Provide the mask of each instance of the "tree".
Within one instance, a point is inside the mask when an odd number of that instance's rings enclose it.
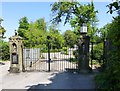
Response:
[[[112,41],[113,45],[114,45],[118,48],[120,48],[120,42],[119,38],[120,34],[120,28],[119,24],[120,20],[120,16],[118,16],[115,18],[114,19],[111,25],[110,24],[110,28],[108,32],[108,36],[107,37]]]
[[[4,28],[4,26],[3,28],[1,24],[3,20],[4,19],[0,18],[0,37],[1,39],[5,38],[4,35],[6,31]]]
[[[110,30],[109,30],[111,26],[111,23],[109,23],[107,24],[101,28],[100,29],[99,34],[100,32],[100,36],[102,40],[107,38],[107,35]]]
[[[63,34],[59,34],[61,33],[56,29],[53,29],[51,26],[50,29],[48,33],[48,34],[51,38],[51,47],[54,49],[61,49],[62,48],[64,43],[64,39],[62,35]]]
[[[44,44],[46,40],[47,28],[47,24],[44,19],[45,18],[42,18],[38,19],[34,22],[31,21],[29,24],[27,17],[24,17],[19,20],[19,25],[18,32],[19,36],[23,37],[24,39],[24,43],[25,47],[44,47],[45,45]]]
[[[74,32],[70,30],[66,30],[63,36],[64,36],[65,44],[66,47],[72,47],[70,48],[74,47],[75,43],[76,44],[77,37]]]
[[[8,60],[10,58],[9,49],[9,44],[8,43],[3,41],[3,40],[0,39],[0,59],[4,60]]]
[[[27,17],[24,17],[20,19],[19,22],[20,25],[19,26],[20,29],[26,29],[27,30],[29,26],[29,25]]]
[[[106,6],[109,8],[109,11],[107,11],[108,14],[110,12],[111,15],[114,11],[118,11],[118,14],[120,14],[120,1],[117,0],[113,2]]]
[[[100,64],[103,59],[103,43],[99,43],[95,45],[93,51],[94,56],[93,54],[93,60],[95,60],[99,61]]]
[[[120,31],[120,26],[118,25],[120,21],[120,16],[117,16],[117,18],[116,16],[112,22],[108,28],[107,26],[107,30],[109,30],[107,36],[107,38],[111,41],[111,45],[109,45],[109,46],[113,45],[111,46],[115,48],[110,49],[108,54],[107,55],[109,56],[106,61],[107,61],[105,65],[106,65],[105,69],[104,70],[101,74],[96,77],[98,86],[100,86],[98,87],[104,89],[113,90],[120,89],[120,77],[119,79],[120,75],[120,65],[119,67],[120,63],[120,58],[119,54],[120,56],[120,50],[119,52],[120,48],[120,40],[119,35],[120,37],[120,33],[119,29]]]
[[[2,28],[1,26],[0,33],[0,38],[3,38],[1,39],[5,38],[4,35],[6,31],[3,26]]]
[[[25,36],[26,38],[24,42],[25,44],[25,46],[30,47],[39,47],[37,46],[41,47],[39,46],[43,47],[40,45],[44,44],[44,43],[46,39],[46,34],[47,34],[46,30],[43,30],[37,27],[36,28],[36,23],[30,23],[29,26],[28,30],[25,32]]]
[[[87,36],[88,34],[90,37],[90,41],[92,42],[99,41],[95,39],[97,38],[98,39],[100,38],[98,37],[97,37],[97,33],[96,33],[98,29],[96,27],[96,22],[98,22],[97,18],[96,17],[96,13],[98,13],[98,11],[95,11],[95,8],[93,2],[90,3],[86,5],[83,5],[77,2],[56,2],[52,5],[52,9],[51,10],[53,15],[52,22],[56,24],[60,23],[62,20],[63,19],[65,18],[64,22],[64,26],[66,23],[70,23],[71,27],[75,28],[74,29],[74,32],[78,38],[80,34],[80,26],[84,23],[86,23],[88,28]]]
[[[47,29],[47,25],[46,27],[47,23],[46,23],[44,18],[39,18],[41,19],[36,20],[35,24],[36,28],[40,29],[41,30],[46,31]]]
[[[9,58],[9,47],[8,43],[3,41],[4,37],[5,39],[4,35],[6,31],[4,28],[4,27],[1,26],[1,24],[3,20],[4,19],[0,18],[0,59],[4,60],[8,60]]]
[[[118,16],[114,18],[112,22],[113,23],[110,23],[106,25],[102,28],[101,29],[101,34],[102,39],[106,39],[105,38],[109,39],[110,43],[107,47],[112,47],[108,50],[106,50],[110,52],[107,52],[107,56],[108,56],[106,60],[105,65],[106,65],[102,73],[96,76],[96,80],[98,87],[98,88],[105,89],[109,91],[109,90],[113,90],[120,89],[120,65],[119,67],[120,63],[120,50],[119,52],[120,48],[120,40],[119,38],[120,34],[120,30],[119,32],[120,28],[119,24],[120,20],[120,16]],[[118,3],[118,0],[114,1],[116,2],[111,3],[108,5],[106,6],[109,7],[109,11],[107,12],[110,12],[111,15],[114,11],[118,11],[118,15],[120,12],[120,4],[119,6],[120,0]]]
[[[65,18],[64,24],[66,24],[68,21],[69,23],[72,18],[75,20],[72,20],[72,24],[70,24],[74,27],[78,27],[78,30],[76,31],[79,31],[80,27],[83,23],[91,23],[91,21],[95,20],[97,11],[94,10],[94,5],[92,1],[91,4],[85,5],[81,5],[80,3],[76,2],[56,2],[52,5],[52,9],[51,10],[53,15],[53,19],[52,22],[57,24],[61,22],[62,21],[62,17],[66,17]]]
[[[28,20],[27,17],[24,17],[19,20],[18,35],[20,36],[24,38],[25,38],[25,32],[28,30],[29,26]]]
[[[65,19],[64,24],[65,25],[66,23],[70,23],[71,20],[71,24],[73,28],[74,27],[77,31],[75,32],[78,34],[80,34],[80,26],[84,23],[88,24],[86,25],[90,24],[91,25],[94,21],[95,23],[96,17],[97,10],[96,12],[94,6],[93,2],[86,4],[88,5],[83,5],[77,2],[56,2],[52,5],[52,9],[51,10],[53,15],[52,22],[57,24],[61,22],[64,16]],[[88,62],[83,61],[83,59],[79,56],[78,55],[78,60],[82,60],[78,62],[78,68],[81,69],[82,69],[81,67],[85,68],[85,69],[89,68],[89,64],[87,59],[86,61]],[[79,42],[79,46],[78,49],[79,47],[78,52],[80,56],[82,52],[82,49],[81,51],[82,47],[80,47],[81,43],[82,42]],[[73,19],[75,20],[72,20]]]

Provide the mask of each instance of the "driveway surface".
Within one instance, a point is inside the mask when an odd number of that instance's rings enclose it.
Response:
[[[0,68],[0,90],[3,89],[25,89],[29,91],[29,90],[34,89],[93,89],[95,88],[94,77],[96,75],[92,74],[82,74],[74,72],[24,72],[13,74],[14,73],[10,73],[7,71],[9,68],[9,62],[8,63],[7,61],[5,65],[1,65]]]

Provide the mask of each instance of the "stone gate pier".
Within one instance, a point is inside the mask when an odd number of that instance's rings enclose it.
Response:
[[[17,73],[23,71],[24,71],[23,54],[22,56],[23,52],[22,53],[23,45],[23,41],[22,37],[18,36],[16,32],[15,35],[9,38],[9,42],[10,52],[10,65],[9,72],[12,73]]]

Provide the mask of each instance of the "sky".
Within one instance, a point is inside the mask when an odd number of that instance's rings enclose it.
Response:
[[[0,2],[0,17],[1,17],[5,20],[2,22],[2,26],[7,30],[5,34],[5,36],[8,37],[4,40],[7,41],[8,41],[8,38],[14,35],[14,30],[17,29],[18,29],[20,17],[21,18],[25,16],[28,18],[29,22],[31,21],[35,22],[34,21],[40,18],[45,18],[45,21],[48,22],[49,22],[52,17],[51,16],[51,8],[50,4],[55,3],[53,2]],[[116,16],[117,14],[115,12],[111,15],[112,14],[105,13],[109,10],[108,9],[106,6],[111,2],[94,2],[95,8],[99,13],[97,15],[98,21],[99,19],[98,26],[96,27],[100,28],[106,24],[112,21],[112,16]],[[64,26],[62,21],[58,27],[59,31],[60,29],[62,34],[65,30],[71,29],[70,25],[68,24]],[[88,2],[79,2],[82,4],[86,4]]]

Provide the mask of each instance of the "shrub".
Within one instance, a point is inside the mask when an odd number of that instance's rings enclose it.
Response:
[[[68,55],[68,47],[63,47],[62,49],[64,52],[64,54]]]
[[[102,73],[97,75],[96,77],[96,81],[97,85],[98,88],[107,89],[106,91],[111,91],[109,90],[114,91],[119,91],[116,89],[120,89],[120,38],[119,40],[120,36],[120,32],[119,29],[120,31],[120,26],[118,26],[118,22],[120,22],[120,16],[119,16],[115,18],[111,24],[108,34],[108,37],[112,43],[112,46],[114,46],[114,49],[110,50],[109,53],[108,57],[105,63],[105,67],[103,72]]]
[[[100,44],[96,44],[93,49],[93,59],[96,60],[101,61],[103,56],[103,43],[98,43]]]
[[[4,60],[8,60],[10,57],[9,50],[9,46],[7,42],[1,41],[0,50],[0,59]]]

